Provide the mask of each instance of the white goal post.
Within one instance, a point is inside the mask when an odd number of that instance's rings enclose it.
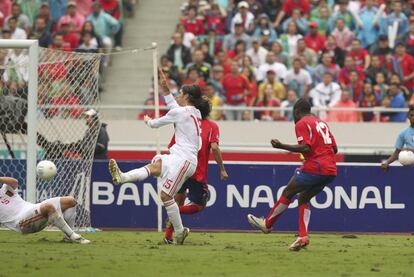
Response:
[[[37,92],[38,88],[38,70],[39,48],[37,40],[22,40],[0,39],[0,48],[3,49],[11,48],[18,49],[27,49],[29,58],[28,71],[28,100],[27,123],[27,168],[26,175],[27,201],[34,203],[36,202],[36,173],[37,151],[36,153],[37,146],[36,142],[37,126],[37,102],[38,96]]]

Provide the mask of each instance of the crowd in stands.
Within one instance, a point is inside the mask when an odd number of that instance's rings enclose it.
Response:
[[[132,17],[136,0],[54,0],[0,0],[0,26],[2,39],[37,39],[40,47],[70,52],[93,53],[102,53],[121,49],[122,45],[123,23],[123,17],[125,12]],[[3,66],[2,73],[2,79],[0,83],[0,94],[16,96],[26,98],[27,94],[28,70],[27,63],[28,59],[27,52],[16,49],[1,49],[0,54],[0,62]],[[102,58],[100,73],[108,64],[108,59]],[[54,69],[68,72],[72,70],[61,68]],[[39,75],[43,72],[40,64]],[[13,66],[26,63],[26,66]],[[65,100],[63,104],[72,104]]]
[[[162,70],[169,76],[171,88],[176,89],[185,84],[198,84],[211,100],[213,107],[292,107],[299,97],[307,98],[315,108],[349,108],[351,111],[328,111],[320,114],[325,120],[346,122],[367,121],[401,122],[406,120],[405,112],[390,112],[378,114],[352,111],[355,107],[376,107],[403,108],[414,103],[414,12],[414,1],[374,0],[355,1],[343,0],[248,0],[244,1],[232,0],[190,0],[183,4],[181,16],[168,51],[161,59]],[[261,111],[252,113],[247,110],[216,111],[210,116],[215,120],[293,120],[290,111]]]

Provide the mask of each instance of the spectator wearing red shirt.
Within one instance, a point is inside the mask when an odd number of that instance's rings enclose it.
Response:
[[[286,16],[290,17],[291,16],[294,9],[299,9],[302,13],[302,15],[306,18],[308,18],[310,11],[311,7],[310,2],[309,0],[285,0],[281,9],[281,10],[277,16],[275,21],[273,25],[276,29],[280,24],[283,18]]]
[[[206,15],[205,20],[206,21],[208,30],[215,30],[216,34],[219,35],[225,35],[225,27],[226,29],[225,22],[225,18],[221,13],[220,8],[218,4],[212,4],[210,14]]]
[[[181,20],[181,22],[185,28],[186,32],[190,32],[197,36],[205,34],[204,23],[203,21],[197,18],[197,8],[193,6],[189,6],[191,7],[188,7],[188,16],[185,18]]]
[[[55,33],[53,37],[53,42],[49,47],[49,48],[57,50],[66,51],[71,51],[71,48],[70,43],[65,42],[64,37],[65,36],[61,33]]]
[[[360,101],[360,98],[364,88],[364,84],[363,81],[360,80],[359,75],[357,71],[354,70],[350,72],[349,79],[350,79],[349,84],[344,88],[349,91],[354,102],[357,103]]]
[[[67,5],[67,13],[59,19],[58,24],[58,31],[61,31],[61,26],[64,22],[65,23],[70,25],[70,31],[73,32],[81,32],[82,28],[83,25],[85,21],[85,17],[77,11],[77,5],[74,1],[69,1]]]
[[[365,70],[367,70],[370,65],[371,61],[371,58],[368,51],[362,48],[361,45],[360,40],[356,39],[352,40],[351,49],[347,54],[347,56],[349,56],[353,58],[355,62],[356,66],[363,68]]]
[[[223,87],[225,91],[226,101],[226,106],[235,107],[246,107],[246,95],[249,94],[250,88],[248,80],[240,74],[239,70],[239,66],[237,62],[231,62],[231,72],[223,77]],[[227,120],[242,120],[242,111],[226,111],[225,114]]]
[[[345,59],[345,63],[343,68],[339,71],[338,77],[338,81],[340,85],[344,88],[348,86],[350,83],[350,74],[352,71],[356,71],[359,77],[359,78],[362,82],[365,80],[365,76],[363,71],[360,67],[356,66],[353,57],[349,56],[348,55]]]
[[[414,89],[414,58],[406,53],[406,48],[404,44],[398,43],[396,47],[395,55],[391,59],[391,60],[388,64],[389,72],[398,75],[402,81],[402,83],[411,93]]]
[[[375,107],[379,105],[379,100],[373,89],[373,85],[369,83],[365,83],[364,86],[363,93],[360,98],[359,105],[359,107],[366,108],[370,108]],[[375,119],[375,114],[372,112],[363,112],[361,113],[362,119],[362,121],[369,122],[374,121]]]
[[[307,46],[307,47],[312,49],[317,53],[318,53],[324,48],[326,39],[325,36],[321,35],[318,31],[318,24],[315,22],[310,22],[309,25],[309,34],[305,36],[304,40]]]
[[[194,67],[190,67],[187,72],[187,78],[183,81],[183,85],[190,85],[195,84],[199,86],[201,88],[199,89],[203,89],[207,86],[206,85],[205,81],[201,78],[200,79],[199,71],[196,67],[192,66]]]
[[[77,48],[79,45],[80,39],[80,35],[79,33],[70,31],[70,27],[71,28],[69,23],[65,21],[61,22],[61,32],[64,38],[64,41],[69,44],[71,49],[73,50]]]

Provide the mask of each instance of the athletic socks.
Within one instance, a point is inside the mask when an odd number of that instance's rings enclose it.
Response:
[[[299,207],[299,237],[303,237],[308,236],[308,226],[310,219],[311,212],[310,208],[308,204],[301,204]]]
[[[192,214],[196,213],[200,211],[200,207],[198,205],[191,203],[190,204],[181,206],[179,206],[179,210],[180,214]],[[164,233],[164,237],[170,240],[172,240],[174,229],[172,225],[172,224],[166,228]]]
[[[182,232],[184,228],[182,222],[178,205],[177,204],[174,199],[172,199],[163,203],[166,209],[170,222],[171,222],[174,229],[177,233],[181,233]]]
[[[270,211],[265,221],[266,225],[266,227],[270,229],[279,217],[288,207],[291,201],[282,195]]]
[[[200,207],[197,205],[193,203],[189,203],[188,205],[184,205],[179,207],[179,210],[181,214],[192,214],[196,213],[200,211]]]
[[[69,227],[73,229],[75,224],[76,212],[76,207],[72,207],[72,208],[67,209],[63,212],[63,216],[65,220],[69,226]]]
[[[49,223],[50,223],[58,228],[69,238],[73,239],[75,236],[75,235],[79,236],[74,232],[66,222],[63,217],[62,215],[57,212],[56,212],[51,215],[50,215],[48,219]]]
[[[143,167],[129,171],[124,173],[120,173],[121,177],[122,183],[129,182],[142,181],[149,177],[150,175],[150,170],[145,166]]]

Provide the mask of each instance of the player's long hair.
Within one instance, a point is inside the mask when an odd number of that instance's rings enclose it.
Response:
[[[211,111],[211,103],[208,97],[204,96],[202,96],[202,100],[204,101],[200,101],[198,106],[194,106],[198,109],[199,109],[202,117],[202,119],[207,119]]]
[[[181,89],[183,93],[184,94],[188,95],[188,100],[190,103],[191,104],[197,108],[198,107],[202,106],[204,100],[202,96],[201,90],[199,86],[194,84],[192,85],[184,85]]]

